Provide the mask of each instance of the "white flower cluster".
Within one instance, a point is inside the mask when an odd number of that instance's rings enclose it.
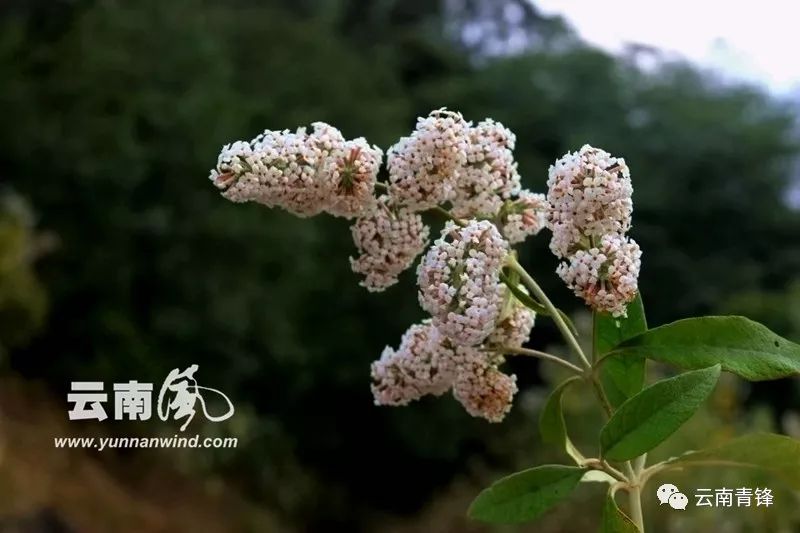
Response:
[[[404,334],[397,350],[387,347],[379,360],[374,362],[371,367],[372,391],[376,405],[406,405],[428,394],[438,396],[451,389],[454,396],[472,416],[481,417],[493,422],[500,422],[511,408],[513,397],[517,391],[515,376],[502,373],[497,366],[503,361],[476,348],[453,345],[429,320],[421,324],[414,325]]]
[[[577,296],[583,298],[593,309],[610,313],[614,316],[624,315],[627,304],[635,298],[638,290],[638,279],[641,263],[641,252],[639,246],[632,240],[622,236],[612,234],[603,236],[599,246],[586,250],[579,250],[570,258],[569,263],[561,263],[556,272]]]
[[[383,195],[374,205],[369,214],[356,220],[351,227],[352,238],[360,254],[357,258],[350,258],[351,266],[354,272],[366,276],[360,284],[371,291],[381,291],[397,282],[399,274],[406,270],[423,251],[428,244],[429,228],[424,224],[420,215],[405,208],[397,208],[391,205],[388,197]]]
[[[503,234],[511,244],[521,243],[529,237],[537,234],[546,227],[549,204],[544,194],[521,191],[518,197],[512,202],[507,202],[501,212],[500,222]]]
[[[492,331],[501,310],[504,286],[499,279],[499,274],[509,250],[508,244],[502,237],[494,224],[488,221],[471,221],[463,228],[450,221],[446,224],[441,234],[419,264],[417,271],[420,305],[432,316],[434,325],[457,345],[473,346],[481,343]]]
[[[352,270],[363,277],[360,285],[379,292],[396,283],[428,246],[430,231],[419,212],[449,204],[454,221],[449,222],[416,269],[420,304],[432,318],[408,329],[397,350],[387,347],[371,369],[373,394],[378,405],[404,405],[425,395],[440,395],[449,390],[470,414],[495,422],[504,419],[517,390],[516,378],[499,371],[501,347],[518,348],[528,341],[536,314],[521,303],[499,279],[512,244],[518,244],[548,226],[553,232],[551,248],[563,261],[557,272],[573,291],[596,309],[620,315],[636,293],[641,254],[636,244],[625,237],[632,213],[630,174],[624,161],[588,145],[556,162],[550,169],[547,196],[524,190],[513,154],[516,136],[501,124],[488,118],[473,126],[458,113],[440,109],[418,119],[415,130],[387,150],[388,182],[376,182],[384,152],[361,138],[347,141],[337,129],[320,121],[294,131],[266,131],[250,142],[238,141],[224,147],[210,176],[225,198],[237,202],[251,201],[285,209],[301,217],[324,213],[352,219],[351,232],[358,254],[350,259]],[[375,188],[383,186],[385,193],[376,199]]]
[[[610,313],[614,316],[625,316],[627,304],[635,298],[638,290],[638,278],[641,262],[641,252],[636,242],[624,235],[631,227],[632,203],[632,188],[629,170],[623,159],[614,157],[602,150],[585,145],[578,152],[567,154],[550,167],[548,183],[548,199],[551,205],[547,224],[552,231],[551,251],[564,260],[556,271],[565,283],[594,310]]]
[[[255,202],[271,207],[280,207],[302,218],[325,213],[356,220],[351,230],[359,255],[351,264],[353,271],[366,277],[361,284],[371,291],[380,291],[397,282],[398,275],[410,266],[427,245],[429,231],[417,213],[450,201],[454,217],[491,219],[511,243],[519,243],[542,228],[546,207],[543,196],[522,190],[513,151],[516,140],[514,134],[500,123],[487,118],[474,126],[459,114],[442,108],[418,119],[416,129],[389,149],[387,156],[388,184],[378,183],[377,178],[382,162],[383,152],[362,138],[347,141],[337,128],[322,122],[314,122],[310,129],[265,131],[250,142],[238,141],[224,146],[209,177],[225,198],[235,202]],[[379,203],[374,195],[376,186],[386,187],[388,196]]]
[[[535,313],[520,303],[500,281],[499,276],[509,250],[508,245],[492,222],[473,220],[463,227],[449,221],[417,269],[420,303],[432,316],[431,320],[411,327],[404,336],[397,351],[387,347],[379,360],[372,364],[372,391],[377,405],[403,405],[429,394],[438,395],[452,387],[453,394],[469,414],[494,422],[500,422],[509,411],[517,388],[515,376],[505,374],[497,368],[504,360],[496,351],[501,347],[521,347],[528,339],[535,320]]]
[[[453,206],[452,211],[455,216],[462,218],[469,218],[478,216],[491,217],[499,211],[504,201],[519,193],[521,188],[517,165],[512,153],[516,140],[515,135],[501,124],[490,119],[486,119],[469,129],[469,141],[465,166],[461,170],[455,183],[455,195],[452,201]]]
[[[575,248],[583,247],[607,234],[625,234],[631,226],[632,202],[632,188],[629,170],[623,158],[615,158],[603,150],[584,145],[578,152],[568,153],[549,168],[547,199],[552,207],[549,212],[548,225],[552,232],[551,251],[560,258],[569,257]]]
[[[470,415],[484,418],[490,422],[500,422],[510,410],[514,396],[518,390],[516,383],[516,376],[503,373],[483,355],[474,351],[462,363],[453,385],[453,395],[464,407]]]
[[[450,389],[455,371],[455,360],[453,352],[442,347],[440,333],[429,323],[411,325],[402,337],[400,345],[396,351],[387,346],[384,350],[380,359],[372,364],[371,370],[373,395],[377,405],[405,405],[428,394],[438,396]]]
[[[458,113],[440,109],[430,113],[428,117],[418,119],[415,131],[408,137],[403,137],[387,151],[387,166],[389,174],[390,194],[398,203],[415,210],[425,210],[436,206],[452,198],[456,181],[467,159],[470,124]]]
[[[226,198],[235,202],[253,201],[271,207],[281,207],[298,216],[312,216],[325,211],[333,215],[351,218],[359,216],[370,209],[374,202],[373,191],[383,155],[378,147],[369,145],[364,139],[346,140],[336,128],[321,122],[315,122],[310,133],[301,127],[295,132],[266,130],[250,142],[238,141],[224,147],[218,158],[217,166],[210,172],[210,178]]]

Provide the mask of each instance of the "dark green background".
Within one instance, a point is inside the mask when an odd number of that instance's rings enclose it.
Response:
[[[349,137],[363,136],[385,149],[414,126],[415,117],[445,105],[472,120],[494,117],[517,134],[516,153],[525,187],[544,193],[548,164],[586,142],[627,158],[635,187],[633,236],[643,248],[641,284],[650,325],[703,313],[744,312],[791,339],[800,339],[799,292],[788,288],[800,278],[800,213],[787,208],[785,196],[798,144],[791,134],[795,118],[787,105],[752,87],[727,84],[686,64],[666,60],[646,72],[635,66],[646,50],[618,58],[585,46],[560,19],[546,18],[520,0],[450,2],[373,0],[227,1],[141,1],[7,2],[0,8],[0,178],[5,196],[22,197],[34,214],[37,231],[47,232],[57,243],[32,266],[47,296],[50,311],[36,329],[40,295],[10,282],[0,285],[2,320],[6,370],[44,381],[60,396],[77,379],[162,381],[169,369],[198,362],[200,381],[226,392],[238,406],[241,441],[237,451],[216,454],[196,469],[218,474],[299,529],[326,531],[335,525],[354,531],[372,524],[377,516],[413,515],[475,460],[503,472],[513,462],[489,443],[504,439],[513,427],[533,423],[516,411],[503,426],[470,419],[451,399],[427,400],[406,409],[375,408],[369,390],[369,365],[386,344],[396,345],[405,328],[420,317],[411,274],[383,295],[360,289],[346,259],[354,252],[346,221],[324,217],[303,220],[255,205],[233,205],[221,199],[206,177],[222,144],[270,129],[294,128],[321,119],[337,126]],[[580,308],[553,274],[556,263],[544,234],[521,249],[521,258],[562,308]],[[778,415],[799,403],[792,383],[753,389],[748,402],[768,401]],[[535,361],[513,362],[523,389],[540,383]],[[552,324],[540,319],[530,344],[538,348],[558,339]],[[520,53],[504,54],[511,38],[526,45]]]

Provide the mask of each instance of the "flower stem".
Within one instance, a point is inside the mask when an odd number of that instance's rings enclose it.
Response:
[[[541,304],[537,302],[526,293],[519,288],[510,278],[510,277],[501,271],[500,276],[501,281],[507,286],[517,300],[530,309],[534,311],[538,314],[547,314],[547,309]]]
[[[466,226],[467,222],[454,216],[450,211],[445,209],[440,206],[434,206],[431,210],[443,216],[447,219],[451,220],[460,226]]]
[[[495,351],[499,353],[523,355],[536,357],[554,362],[563,366],[580,375],[583,375],[583,370],[579,367],[554,355],[536,350],[524,348],[518,348],[506,347],[498,347]]]
[[[594,366],[597,362],[598,354],[597,344],[596,340],[598,336],[598,330],[599,324],[597,314],[597,312],[592,312],[592,363]]]
[[[532,292],[535,298],[543,304],[556,324],[566,341],[579,357],[587,372],[591,371],[591,365],[572,332],[562,317],[558,310],[552,303],[541,288],[512,255],[508,261],[508,266],[518,273],[523,282]]]
[[[624,463],[625,477],[628,481],[626,489],[628,493],[629,503],[631,518],[637,526],[640,533],[644,533],[644,528],[641,501],[641,490],[643,486],[643,480],[642,473],[646,459],[646,454],[638,457],[633,461],[627,461]],[[590,379],[597,398],[600,402],[608,418],[613,414],[613,408],[606,395],[601,383],[596,375],[592,375]]]
[[[526,293],[520,290],[507,274],[501,271],[500,274],[500,278],[507,286],[518,300],[524,305],[538,314],[546,316],[550,316],[548,309],[543,305],[537,302]],[[569,328],[571,333],[576,337],[578,337],[577,329],[567,315],[560,310],[557,310],[562,319],[563,319]]]

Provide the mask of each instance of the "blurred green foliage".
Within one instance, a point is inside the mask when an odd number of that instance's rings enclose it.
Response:
[[[8,349],[18,347],[27,342],[34,333],[42,326],[47,306],[46,292],[34,270],[34,262],[40,254],[46,251],[49,241],[45,236],[34,233],[34,221],[27,205],[21,198],[8,192],[0,191],[0,357],[4,356]]]
[[[784,335],[798,337],[797,322],[784,318],[785,290],[800,271],[800,213],[789,210],[783,196],[797,149],[790,111],[754,88],[726,85],[684,64],[664,62],[646,70],[637,66],[645,51],[619,59],[583,45],[561,20],[544,17],[522,0],[445,2],[377,0],[229,1],[108,1],[11,3],[0,22],[0,109],[7,125],[0,132],[2,177],[31,203],[41,226],[57,234],[61,246],[39,264],[52,306],[44,329],[28,346],[11,351],[11,368],[32,377],[44,378],[60,391],[73,379],[161,381],[170,369],[199,363],[198,379],[229,393],[242,415],[238,453],[216,456],[205,466],[228,474],[255,499],[273,507],[302,528],[318,530],[335,525],[356,529],[379,517],[413,512],[454,479],[472,456],[500,469],[519,460],[498,442],[515,442],[513,428],[532,423],[523,408],[501,427],[470,419],[449,400],[430,400],[402,410],[373,407],[368,385],[369,363],[420,316],[410,274],[385,294],[373,295],[359,287],[346,259],[353,251],[346,222],[327,218],[301,220],[254,205],[233,205],[223,201],[205,178],[222,144],[270,129],[294,128],[318,119],[337,125],[348,137],[363,136],[385,148],[411,129],[416,116],[445,105],[471,119],[496,118],[518,134],[517,156],[526,186],[543,192],[549,162],[587,142],[625,157],[633,171],[635,209],[633,234],[644,250],[641,284],[651,325],[685,316],[764,305],[758,317]],[[578,306],[552,274],[556,263],[543,236],[521,250],[521,258],[564,309]],[[539,382],[535,362],[513,361],[523,387]],[[532,344],[540,347],[556,338],[555,329],[540,319]],[[525,46],[507,55],[511,35]]]

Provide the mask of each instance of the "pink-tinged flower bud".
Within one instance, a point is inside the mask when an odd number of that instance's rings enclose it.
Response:
[[[249,196],[253,193],[247,194],[247,189],[258,185],[257,177],[252,175],[252,171],[249,161],[252,157],[252,149],[249,143],[242,141],[236,141],[223,147],[218,157],[216,167],[210,171],[209,178],[218,189],[226,191],[239,185],[238,194],[233,194],[232,201],[245,201],[238,198]]]

